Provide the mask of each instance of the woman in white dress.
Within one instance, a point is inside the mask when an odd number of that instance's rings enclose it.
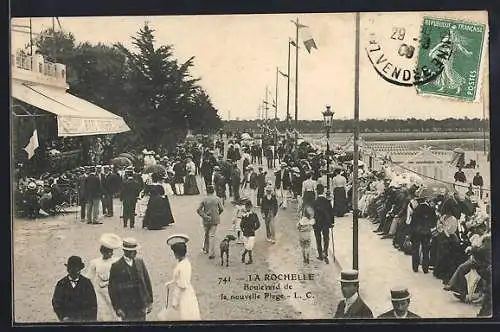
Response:
[[[119,319],[116,315],[111,302],[108,291],[108,284],[111,265],[119,259],[119,257],[113,257],[114,250],[120,247],[122,242],[121,238],[115,234],[107,233],[101,236],[100,241],[101,245],[100,250],[102,256],[91,261],[86,276],[91,280],[96,292],[98,308],[97,317],[98,321],[118,321]]]
[[[172,280],[166,283],[166,291],[165,308],[159,313],[158,317],[160,320],[173,321],[187,320],[192,321],[201,320],[197,297],[191,283],[191,278],[192,270],[190,261],[186,258],[187,250],[186,244],[189,240],[188,236],[180,234],[170,236],[167,240],[167,243],[171,248],[178,262],[173,271],[173,275]]]

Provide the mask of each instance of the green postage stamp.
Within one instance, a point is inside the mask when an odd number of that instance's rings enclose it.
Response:
[[[429,68],[437,69],[437,75],[430,81],[416,87],[419,94],[444,96],[467,101],[478,101],[482,80],[482,62],[484,49],[485,37],[487,30],[485,25],[454,20],[428,17],[424,17],[420,39],[420,49],[418,55],[417,67],[422,68],[424,72]]]

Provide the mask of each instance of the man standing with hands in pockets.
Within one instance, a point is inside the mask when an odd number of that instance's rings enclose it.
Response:
[[[217,226],[220,222],[220,216],[224,210],[223,205],[220,198],[216,197],[214,194],[215,190],[213,184],[206,187],[207,195],[200,204],[197,210],[198,215],[202,218],[205,234],[204,239],[204,243],[203,252],[209,254],[209,259],[215,259],[215,238]]]

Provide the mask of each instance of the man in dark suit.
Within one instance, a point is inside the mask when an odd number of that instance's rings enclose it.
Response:
[[[86,217],[86,207],[87,201],[85,189],[85,181],[87,177],[87,169],[83,167],[80,167],[77,182],[78,199],[80,207],[81,212],[80,210],[81,222],[85,221]]]
[[[437,226],[437,217],[435,208],[430,206],[425,197],[421,197],[417,199],[418,205],[413,212],[410,223],[410,229],[409,233],[412,244],[412,267],[414,272],[418,272],[418,268],[420,264],[420,247],[422,252],[422,269],[424,273],[428,273],[429,269],[430,253],[431,229]]]
[[[85,180],[85,189],[87,201],[87,212],[88,224],[103,224],[97,220],[99,212],[99,206],[101,201],[102,191],[102,187],[100,179],[97,172],[99,168],[95,167]]]
[[[313,204],[315,223],[313,227],[318,255],[318,260],[324,260],[326,264],[329,264],[328,253],[330,229],[333,228],[334,222],[334,211],[331,202],[326,197],[324,193],[324,187],[322,184],[318,184],[316,189],[318,196]]]
[[[65,322],[93,321],[97,321],[97,300],[95,291],[91,281],[79,273],[84,267],[81,257],[75,256],[70,256],[66,265],[68,275],[58,281],[53,295],[52,302],[53,309],[60,321]]]
[[[460,166],[458,169],[456,173],[454,175],[454,179],[456,182],[460,182],[464,183],[466,182],[466,178],[465,174]]]
[[[281,169],[275,172],[275,186],[276,190],[281,192],[282,203],[281,204],[286,210],[287,206],[287,195],[291,188],[292,184],[292,179],[290,170],[286,162],[281,162]]]
[[[344,299],[339,302],[334,318],[343,318],[354,319],[373,318],[373,313],[359,295],[359,287],[358,270],[346,270],[341,272],[341,289]]]
[[[421,318],[417,315],[408,310],[410,303],[410,298],[411,298],[410,294],[406,288],[394,288],[390,290],[391,296],[391,300],[393,309],[382,314],[377,318],[390,319],[403,319],[407,318],[412,319]]]
[[[223,204],[225,203],[226,195],[226,181],[219,166],[215,166],[214,168],[214,172],[212,181],[212,185],[213,185],[215,190],[216,196],[220,198],[221,199]]]
[[[137,251],[140,247],[134,238],[124,238],[122,248],[125,255],[117,261],[111,265],[108,288],[111,301],[116,314],[124,321],[145,321],[146,315],[152,311],[153,295],[151,283],[147,269],[142,259],[137,257]]]
[[[109,168],[107,169],[105,168],[106,175],[104,179],[103,185],[104,189],[104,194],[106,206],[107,217],[113,217],[113,199],[116,194],[120,192],[122,181],[120,176],[117,172],[117,168],[113,168],[112,172],[109,172]]]
[[[128,225],[128,221],[130,221],[130,228],[134,228],[135,220],[135,210],[138,197],[141,190],[140,186],[135,179],[133,175],[133,171],[127,169],[126,174],[126,178],[123,184],[122,189],[120,195],[120,199],[123,205],[123,224],[125,229]]]

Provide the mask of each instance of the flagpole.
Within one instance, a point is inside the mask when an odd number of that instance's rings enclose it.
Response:
[[[354,149],[353,172],[352,198],[353,216],[353,258],[352,263],[355,270],[359,270],[358,237],[358,220],[359,216],[358,205],[358,189],[359,185],[358,181],[359,151],[359,81],[359,51],[360,29],[360,13],[356,11],[356,27],[355,50],[355,86],[354,115]]]
[[[30,56],[34,55],[33,54],[33,45],[32,28],[32,19],[30,16],[29,21],[29,28],[30,44]]]
[[[299,26],[299,20],[297,16],[296,23],[296,37],[295,41],[296,53],[295,66],[296,64],[295,87],[295,126],[299,125],[298,124],[298,76],[299,78],[298,71],[298,62],[299,44],[298,40]]]
[[[55,64],[56,60],[56,43],[55,26],[55,19],[56,18],[52,17],[52,24],[53,32],[52,30],[53,36],[53,51],[52,49],[53,55],[53,61]]]
[[[267,122],[268,118],[268,109],[269,111],[268,102],[268,87],[266,84],[265,95],[265,119]]]
[[[287,115],[287,119],[286,119],[288,126],[290,123],[290,108],[289,110],[290,102],[290,66],[291,46],[291,41],[289,37],[288,44],[288,55],[287,74],[287,110],[286,108]]]
[[[276,78],[275,95],[275,117],[274,115],[275,121],[277,121],[278,103],[278,80],[279,70],[277,66],[276,68]]]

